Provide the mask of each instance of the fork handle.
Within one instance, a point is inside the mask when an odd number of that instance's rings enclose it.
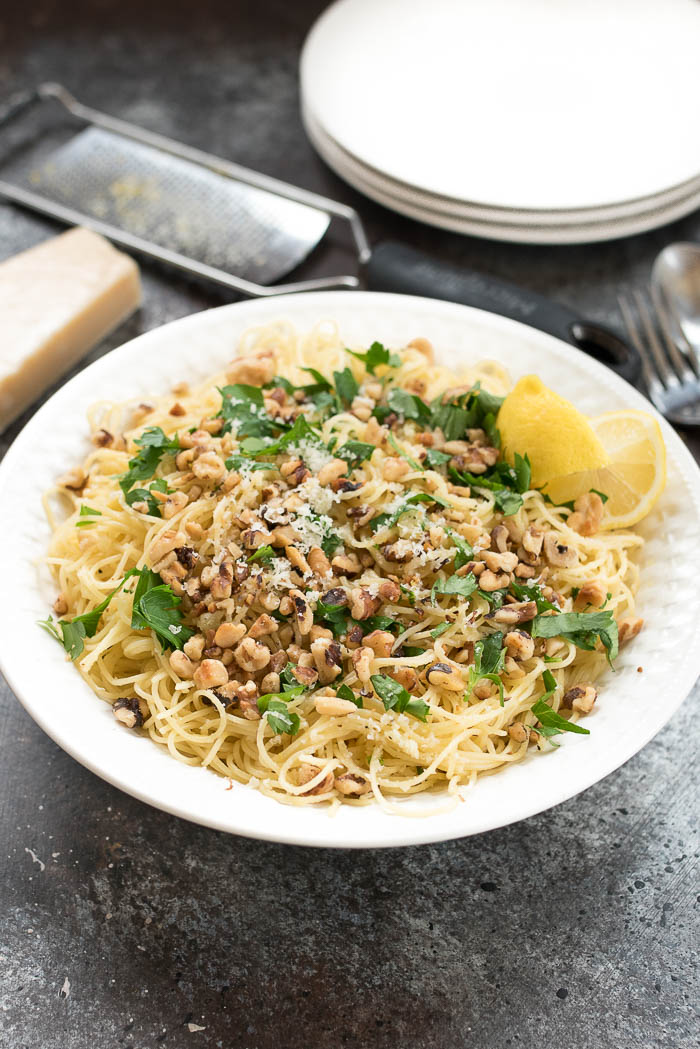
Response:
[[[570,309],[545,297],[500,279],[438,261],[408,246],[392,242],[385,242],[375,247],[365,271],[367,287],[373,290],[415,295],[451,301],[505,316],[543,331],[583,351],[609,367],[634,386],[641,375],[641,362],[638,352],[613,330],[585,319]]]

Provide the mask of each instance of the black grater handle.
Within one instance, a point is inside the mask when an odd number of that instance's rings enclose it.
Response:
[[[586,320],[568,308],[545,297],[500,279],[438,261],[412,248],[398,243],[385,242],[375,247],[365,271],[367,287],[373,290],[415,295],[451,301],[508,317],[543,331],[583,351],[609,367],[634,386],[641,375],[641,362],[637,351],[613,330]]]

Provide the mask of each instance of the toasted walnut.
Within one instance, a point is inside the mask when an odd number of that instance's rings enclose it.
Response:
[[[400,585],[398,583],[391,580],[385,580],[378,586],[378,594],[383,600],[383,601],[392,603],[399,600],[401,593]]]
[[[115,719],[124,726],[131,729],[142,727],[149,714],[148,706],[145,700],[132,697],[130,698],[120,698],[114,701],[112,708]]]
[[[340,645],[336,641],[325,638],[319,638],[311,642],[311,652],[321,683],[328,684],[333,681],[341,674],[342,662]]]
[[[196,661],[201,660],[205,645],[205,638],[200,634],[196,634],[189,639],[184,645],[184,652],[191,660]]]
[[[406,666],[398,666],[387,670],[388,675],[395,680],[409,692],[413,692],[418,685],[418,676],[414,668]]]
[[[595,703],[597,696],[597,691],[593,685],[589,684],[581,684],[572,687],[565,692],[562,701],[562,706],[568,709],[572,709],[584,715],[590,713]]]
[[[501,608],[489,614],[488,618],[498,623],[509,624],[514,624],[531,621],[537,614],[537,606],[535,601],[529,601],[527,602],[517,602],[505,605]]]
[[[528,729],[522,722],[515,722],[508,728],[509,735],[512,740],[517,743],[527,742],[529,735]]]
[[[317,576],[322,577],[327,576],[331,571],[331,564],[321,547],[313,546],[310,550],[308,556],[308,563],[312,572]]]
[[[496,573],[490,570],[484,570],[479,577],[479,586],[481,590],[488,592],[492,592],[508,586],[510,582],[510,576],[502,572]]]
[[[263,677],[260,686],[261,694],[278,693],[280,689],[280,676],[278,672],[270,671]]]
[[[520,563],[515,570],[515,577],[521,579],[532,579],[538,574],[535,568],[529,565]]]
[[[291,669],[292,676],[301,684],[310,687],[318,681],[318,671],[312,667],[308,667],[297,665]]]
[[[343,699],[335,696],[317,696],[315,699],[315,709],[319,714],[329,716],[344,716],[352,713],[356,713],[358,708],[352,701]]]
[[[94,445],[98,447],[106,447],[112,445],[114,438],[110,432],[103,428],[96,431],[92,436],[91,439]]]
[[[261,547],[268,544],[271,537],[269,531],[260,524],[245,530],[241,533],[241,540],[245,549],[250,551],[259,549]]]
[[[606,588],[600,583],[595,581],[588,581],[580,589],[575,600],[575,605],[579,608],[583,608],[590,606],[599,608],[605,603],[607,596]]]
[[[297,772],[297,785],[302,786],[312,781],[320,775],[322,770],[310,764],[302,764]],[[327,772],[314,787],[303,792],[304,796],[318,795],[326,793],[332,789],[334,780],[333,772]]]
[[[350,407],[352,414],[361,421],[367,422],[371,416],[373,410],[375,406],[375,401],[371,398],[357,395],[353,400]]]
[[[304,635],[309,633],[313,624],[313,613],[303,593],[297,589],[289,590],[289,596],[291,599],[294,613],[300,633]]]
[[[334,571],[338,575],[354,575],[359,574],[362,570],[362,566],[357,556],[353,553],[349,554],[339,554],[333,557],[331,564]]]
[[[491,530],[490,537],[492,546],[501,553],[506,553],[508,548],[508,542],[509,536],[508,531],[502,524],[498,524]]]
[[[270,635],[277,632],[279,628],[279,623],[273,618],[265,613],[262,613],[255,621],[250,628],[248,632],[251,638],[257,638]]]
[[[188,505],[188,496],[183,492],[175,492],[166,496],[165,502],[161,506],[161,513],[164,519],[169,519],[173,517]]]
[[[365,794],[371,790],[371,785],[366,779],[354,774],[347,773],[334,778],[334,787],[340,793],[344,795],[361,795]]]
[[[514,659],[523,661],[531,659],[534,654],[534,640],[527,632],[520,630],[515,630],[507,633],[504,640],[509,653]]]
[[[254,682],[250,681],[239,686],[236,693],[241,712],[244,718],[248,720],[261,720],[261,715],[257,702],[258,696],[258,689]]]
[[[644,624],[644,620],[640,617],[625,617],[618,624],[618,631],[619,643],[623,644],[635,638],[640,632]]]
[[[488,569],[494,572],[501,572],[512,573],[517,566],[518,562],[517,554],[510,552],[501,553],[501,552],[482,551],[481,556]]]
[[[376,656],[385,658],[391,655],[395,640],[393,634],[387,631],[381,630],[375,630],[364,637],[363,644],[372,649]]]
[[[485,679],[476,684],[472,690],[475,697],[482,700],[487,699],[494,695],[497,686],[489,680]]]
[[[187,539],[185,535],[181,532],[177,532],[169,529],[156,538],[148,551],[149,558],[154,565],[163,560],[166,556],[177,548],[186,545]]]
[[[270,661],[270,651],[265,645],[257,641],[251,637],[243,639],[236,648],[234,652],[237,664],[245,671],[249,673],[254,673],[266,667]]]
[[[352,652],[352,660],[355,670],[360,681],[365,684],[370,680],[371,670],[371,664],[374,657],[374,651],[366,646],[362,646]]]
[[[318,473],[318,482],[323,486],[327,485],[348,473],[348,464],[344,459],[335,458],[321,467]]]
[[[384,479],[391,482],[400,480],[409,472],[411,468],[407,462],[402,458],[396,457],[387,457],[382,464],[382,474]]]
[[[300,572],[304,576],[311,571],[310,566],[305,557],[297,547],[289,545],[286,550],[286,555],[292,566]]]
[[[235,624],[231,623],[222,623],[217,629],[214,635],[214,643],[221,648],[232,648],[245,636],[246,630],[245,626],[240,623]]]
[[[541,552],[544,538],[544,533],[533,526],[529,526],[523,534],[521,542],[523,548],[532,559],[538,558]]]
[[[567,519],[568,526],[583,536],[593,536],[599,531],[604,515],[604,504],[600,496],[595,492],[588,492],[576,499],[574,506],[574,511]]]
[[[445,663],[437,662],[428,667],[425,673],[426,679],[431,685],[453,691],[464,691],[465,687],[465,683],[463,677],[456,669]]]
[[[194,672],[193,676],[195,684],[199,689],[211,689],[219,686],[224,685],[228,682],[228,672],[226,666],[218,659],[207,658],[203,660]]]
[[[276,358],[273,350],[259,350],[256,354],[247,354],[233,360],[227,369],[226,376],[229,384],[241,384],[262,387],[273,380],[276,370]]]
[[[577,563],[578,559],[577,551],[558,541],[556,534],[552,532],[548,532],[544,537],[544,552],[547,559],[550,564],[556,567],[567,567]]]
[[[231,563],[225,561],[220,564],[217,572],[210,584],[210,590],[211,596],[215,601],[224,600],[230,597],[232,592],[234,571]]]
[[[81,468],[77,467],[60,476],[57,480],[57,484],[65,488],[78,492],[82,491],[87,482],[87,478],[84,472]]]
[[[171,653],[169,659],[170,666],[181,679],[185,680],[189,680],[193,678],[195,668],[193,663],[184,652],[175,649]]]
[[[364,620],[375,614],[381,606],[381,599],[378,597],[374,597],[365,589],[358,587],[352,590],[351,595],[351,604],[350,613],[352,617],[358,620]]]
[[[416,350],[424,356],[429,364],[433,364],[435,359],[434,354],[434,349],[432,343],[427,339],[423,337],[417,337],[407,344],[407,348],[411,348]]]
[[[63,592],[59,592],[53,604],[53,610],[55,614],[60,616],[65,614],[68,610],[68,604]]]
[[[405,564],[412,560],[415,556],[414,544],[404,539],[399,539],[393,543],[384,544],[381,548],[381,552],[383,556],[387,561],[399,564]]]

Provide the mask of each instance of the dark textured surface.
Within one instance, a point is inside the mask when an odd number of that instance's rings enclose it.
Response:
[[[515,1046],[561,1049],[685,1049],[699,1044],[694,943],[697,936],[697,694],[641,754],[585,795],[525,823],[465,841],[392,852],[337,853],[280,847],[229,837],[186,824],[123,796],[72,761],[44,736],[1,684],[1,818],[0,1043],[14,1049],[88,1049],[180,1047],[319,1049],[341,1045],[393,1049],[487,1049]],[[61,80],[85,102],[361,207],[373,240],[388,235],[552,295],[600,320],[616,323],[616,292],[623,283],[644,283],[655,253],[670,240],[699,239],[699,215],[653,233],[606,245],[552,249],[512,247],[452,236],[404,221],[359,197],[322,166],[304,139],[297,113],[296,66],[299,45],[323,2],[172,3],[57,2],[0,6],[0,96],[43,79]],[[97,356],[130,336],[219,301],[213,295],[146,269],[144,309],[92,356]],[[51,232],[47,223],[0,205],[0,258],[31,245]],[[336,262],[331,252],[316,258],[317,272]]]

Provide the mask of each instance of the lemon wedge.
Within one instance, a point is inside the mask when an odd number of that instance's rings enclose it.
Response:
[[[505,399],[498,415],[497,425],[501,435],[504,456],[512,463],[516,452],[528,455],[532,467],[532,487],[540,487],[555,479],[586,471],[596,471],[608,464],[609,456],[599,437],[594,431],[589,420],[568,401],[544,385],[536,375],[522,377]]]
[[[659,424],[651,415],[642,411],[625,410],[604,414],[591,420],[591,426],[609,455],[609,464],[595,471],[581,471],[566,477],[556,478],[546,486],[547,495],[557,502],[565,502],[593,488],[607,496],[602,528],[608,530],[633,526],[647,516],[658,500],[666,485],[666,452]]]
[[[531,375],[521,379],[504,401],[497,419],[505,458],[513,463],[515,452],[528,455],[532,469],[532,486],[542,488],[556,504],[568,502],[593,489],[607,496],[602,528],[607,530],[629,527],[643,519],[657,502],[666,484],[666,452],[660,427],[654,417],[643,411],[625,410],[612,412],[590,419],[583,415],[568,401],[545,386],[537,376]]]

